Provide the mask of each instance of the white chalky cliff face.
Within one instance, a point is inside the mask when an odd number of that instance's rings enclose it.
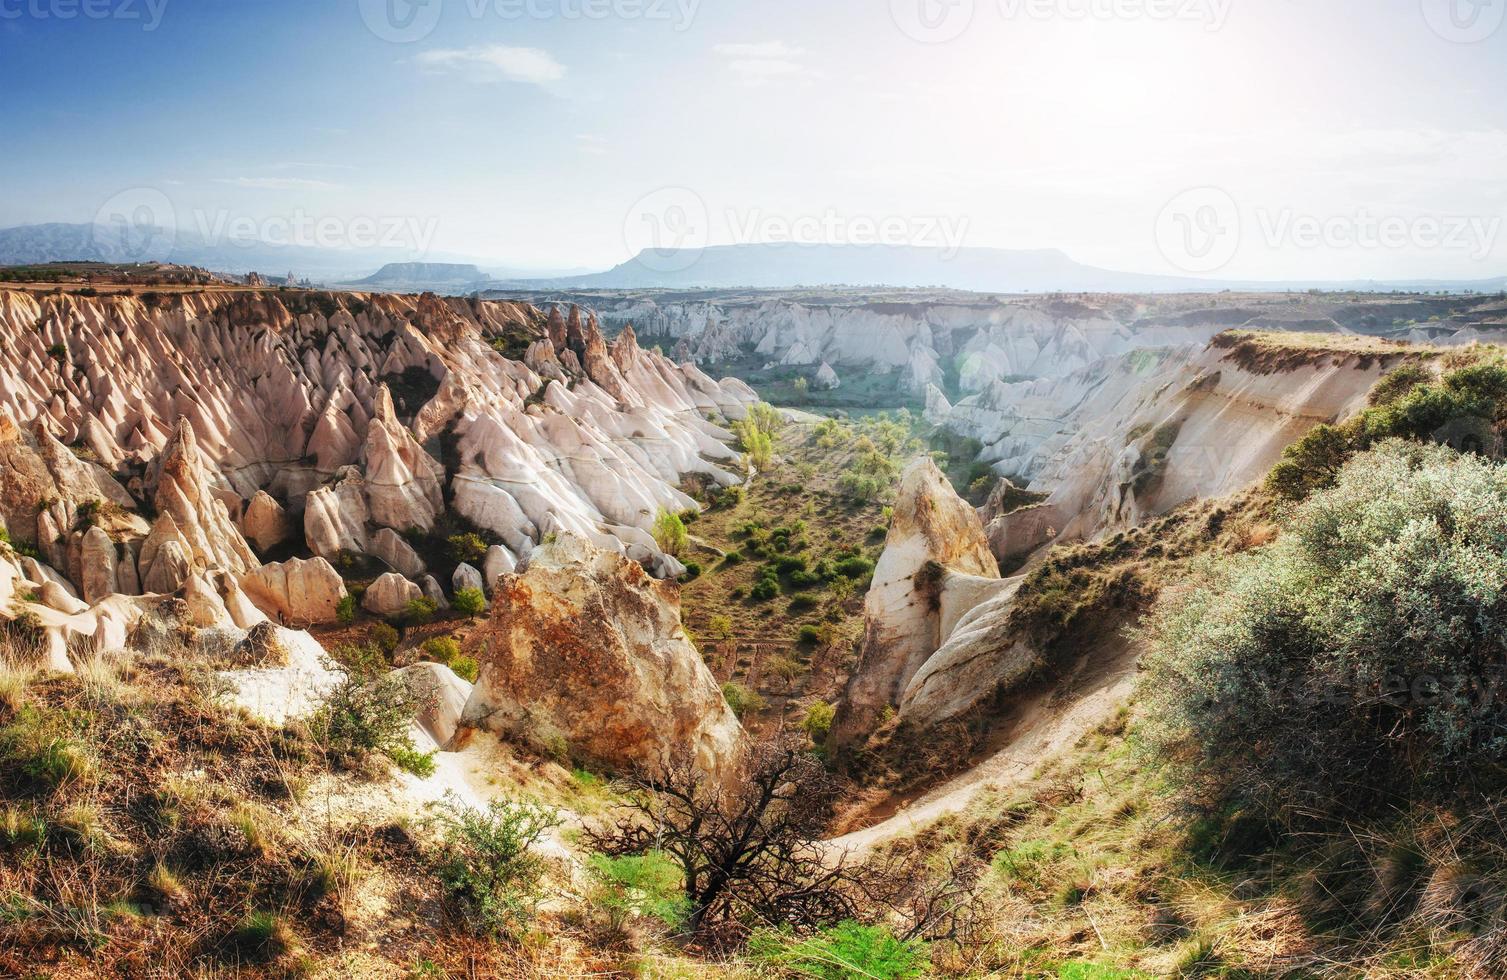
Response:
[[[731,435],[708,417],[740,418],[757,396],[739,381],[716,382],[695,368],[639,348],[630,331],[608,346],[592,318],[553,337],[545,313],[525,305],[433,297],[237,290],[83,296],[7,289],[0,292],[0,510],[15,550],[3,557],[0,609],[52,582],[51,618],[91,632],[89,605],[116,594],[162,593],[217,584],[222,598],[243,607],[248,596],[269,616],[329,618],[343,589],[322,561],[312,577],[305,556],[333,561],[347,553],[371,555],[409,576],[423,567],[394,534],[428,531],[448,507],[504,542],[489,564],[504,570],[552,532],[572,531],[605,548],[672,572],[648,533],[659,510],[695,506],[677,487],[685,475],[698,472],[721,484],[736,483]],[[274,547],[284,562],[263,565]]]

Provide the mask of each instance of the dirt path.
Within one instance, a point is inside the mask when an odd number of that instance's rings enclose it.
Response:
[[[1111,716],[1128,699],[1134,683],[1137,652],[1127,644],[1119,644],[1081,667],[1062,689],[1041,693],[1023,707],[1008,741],[979,765],[931,789],[889,817],[873,825],[830,840],[832,846],[859,855],[884,840],[911,833],[945,815],[962,811],[983,789],[998,790],[1026,782],[1044,759],[1074,744],[1083,735]]]

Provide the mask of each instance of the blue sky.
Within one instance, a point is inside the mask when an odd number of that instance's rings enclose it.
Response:
[[[1507,45],[1506,0],[527,0],[430,0],[401,37],[405,0],[0,0],[0,90],[3,96],[0,224],[88,220],[121,194],[160,193],[183,228],[238,219],[253,228],[294,215],[338,226],[362,219],[411,230],[432,250],[533,267],[611,265],[644,244],[700,244],[799,236],[862,243],[873,225],[914,244],[1060,248],[1084,262],[1127,269],[1263,278],[1431,275],[1474,278],[1507,273]],[[1240,233],[1208,250],[1197,236],[1234,223]]]

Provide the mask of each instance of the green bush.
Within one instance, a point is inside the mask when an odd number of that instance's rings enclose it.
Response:
[[[925,944],[918,940],[902,941],[884,927],[845,922],[808,938],[799,938],[786,931],[763,929],[755,931],[749,938],[747,947],[750,958],[780,969],[791,975],[819,980],[902,980],[923,975],[930,962]]]
[[[633,916],[657,919],[670,929],[678,928],[688,916],[689,906],[684,890],[683,874],[679,866],[662,852],[652,850],[640,855],[611,856],[597,853],[588,857],[587,870],[593,884],[590,901],[606,914],[610,927],[620,931]]]
[[[807,645],[816,645],[821,642],[823,635],[821,628],[815,625],[810,624],[806,624],[799,627],[797,635],[798,642]]]
[[[471,531],[453,535],[447,538],[447,555],[456,562],[475,565],[484,561],[489,547],[486,541],[478,534]]]
[[[656,544],[664,554],[678,557],[689,548],[689,535],[684,522],[680,515],[666,510],[661,510],[656,517],[652,531]]]
[[[835,706],[826,702],[819,701],[813,703],[808,709],[801,723],[802,728],[816,745],[821,745],[826,741],[835,717]]]
[[[1441,795],[1486,776],[1507,751],[1507,704],[1494,694],[1507,662],[1507,467],[1445,448],[1391,440],[1345,465],[1332,489],[1314,494],[1289,518],[1287,530],[1272,546],[1208,564],[1197,587],[1179,591],[1161,605],[1146,627],[1150,734],[1171,758],[1184,743],[1197,750],[1192,775],[1215,781],[1237,801],[1267,812],[1342,812],[1387,807],[1416,794]]]
[[[804,612],[814,608],[818,605],[818,600],[810,595],[796,595],[791,600],[786,610],[791,614],[796,614]]]
[[[409,600],[403,614],[403,621],[409,625],[423,625],[432,621],[439,608],[438,603],[434,600],[427,597],[423,597]]]
[[[856,581],[864,581],[872,576],[875,566],[873,561],[861,555],[853,555],[842,559],[834,563],[834,574]]]
[[[378,752],[413,772],[416,752],[408,734],[410,721],[427,707],[426,702],[412,691],[402,678],[388,675],[370,683],[353,676],[336,688],[309,723],[310,734],[334,763],[347,766],[359,765]]]
[[[741,719],[747,713],[762,710],[765,706],[765,700],[756,692],[752,691],[743,685],[733,681],[728,681],[721,686],[722,694],[735,715]]]
[[[384,623],[375,623],[369,633],[370,641],[386,654],[392,654],[396,649],[400,640],[399,632],[391,625]]]
[[[331,651],[331,657],[352,676],[359,678],[372,678],[385,673],[392,668],[388,655],[374,643],[366,644],[343,644],[336,647]]]
[[[682,581],[692,581],[700,577],[703,573],[704,569],[699,563],[693,561],[689,561],[684,564],[686,570],[682,577]]]
[[[476,683],[479,676],[479,664],[476,659],[468,656],[461,656],[454,659],[449,665],[452,671],[458,676],[470,683]]]
[[[561,822],[553,810],[540,805],[499,800],[490,803],[486,812],[480,812],[449,796],[438,807],[436,820],[441,842],[433,863],[448,898],[471,930],[480,936],[517,937],[529,923],[540,899],[545,866],[541,857],[531,849]]]
[[[449,666],[460,656],[460,645],[453,637],[433,637],[423,642],[421,649],[429,658],[435,662]]]
[[[338,622],[342,625],[349,625],[355,621],[357,610],[357,602],[354,595],[346,594],[337,602],[336,613]]]
[[[457,589],[451,600],[451,605],[454,610],[462,615],[469,617],[479,616],[487,610],[488,604],[484,593],[481,589],[473,588]]]
[[[750,593],[752,598],[759,601],[766,601],[779,595],[781,591],[779,580],[771,568],[764,568]]]

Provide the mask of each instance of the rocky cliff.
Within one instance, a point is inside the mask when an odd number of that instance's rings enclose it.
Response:
[[[995,385],[952,406],[934,391],[927,412],[929,420],[984,443],[983,457],[998,472],[1047,497],[1042,503],[1007,513],[981,512],[995,553],[1005,561],[1024,555],[1052,538],[1080,539],[1135,525],[1191,500],[1222,497],[1260,481],[1288,446],[1314,425],[1343,418],[1363,407],[1367,393],[1380,375],[1418,352],[1403,344],[1358,337],[1228,332],[1202,346],[1136,352],[1109,359],[1055,381]]]
[[[433,297],[220,289],[97,296],[0,289],[0,508],[11,544],[9,593],[33,596],[74,634],[91,634],[88,607],[112,595],[176,592],[191,586],[234,610],[243,606],[286,618],[329,619],[344,588],[328,561],[366,556],[413,574],[423,567],[399,533],[419,540],[448,512],[495,539],[487,566],[506,569],[548,535],[567,530],[670,574],[679,566],[658,551],[649,532],[658,511],[695,507],[677,486],[691,472],[725,485],[737,481],[730,435],[708,417],[738,418],[756,396],[740,381],[715,382],[695,368],[639,348],[629,332],[608,346],[592,318],[577,318],[573,335],[552,341],[544,313],[527,306]]]

